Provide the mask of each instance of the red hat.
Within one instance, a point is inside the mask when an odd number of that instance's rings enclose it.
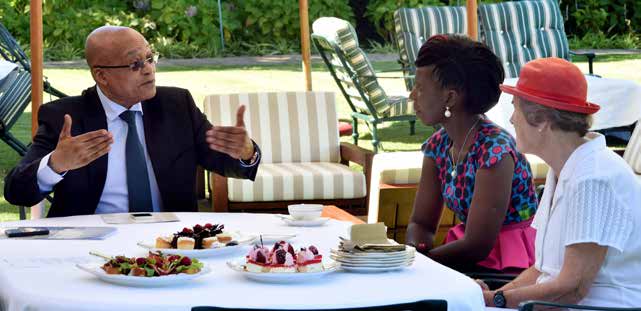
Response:
[[[500,89],[504,92],[514,95],[535,103],[560,110],[575,112],[583,114],[592,114],[596,112],[600,109],[599,105],[587,101],[587,82],[581,71],[573,64],[563,59],[557,58],[541,58],[530,61],[522,67],[516,87],[501,84]]]

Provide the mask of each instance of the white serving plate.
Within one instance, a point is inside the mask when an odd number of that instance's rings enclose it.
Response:
[[[313,281],[334,272],[338,270],[338,266],[335,264],[324,264],[324,270],[319,272],[304,272],[282,273],[274,273],[264,272],[266,273],[248,272],[244,268],[246,258],[239,258],[239,259],[227,262],[228,267],[239,274],[251,280],[260,282],[271,283],[296,283]]]
[[[89,273],[97,277],[104,282],[120,285],[138,287],[156,287],[180,285],[187,284],[192,280],[212,272],[210,268],[206,266],[203,267],[199,273],[193,274],[187,274],[183,273],[164,276],[150,277],[140,277],[124,275],[107,274],[104,270],[101,269],[102,264],[77,264],[76,266],[80,269]]]
[[[215,248],[203,249],[194,249],[190,250],[167,248],[156,248],[154,242],[139,242],[138,245],[151,251],[159,251],[165,254],[178,255],[199,258],[204,258],[224,255],[236,252],[245,249],[247,245],[249,245],[256,240],[256,235],[246,235],[239,233],[232,233],[233,240],[239,243],[238,245]]]

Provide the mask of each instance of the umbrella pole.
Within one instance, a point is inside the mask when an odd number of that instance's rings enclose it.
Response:
[[[477,4],[477,0],[468,0],[466,5],[467,11],[467,32],[469,37],[474,40],[478,40],[478,19]]]
[[[38,110],[43,101],[43,40],[42,17],[42,0],[30,0],[30,35],[31,57],[32,99],[32,116],[31,120],[32,138],[36,134],[38,126]],[[31,207],[31,219],[37,219],[42,218],[44,211],[44,202],[43,201]]]
[[[310,40],[309,27],[308,4],[308,0],[299,0],[299,13],[300,19],[301,41],[301,49],[303,65],[303,71],[305,75],[306,87],[307,92],[312,90],[311,71],[311,61]]]
[[[31,0],[30,15],[30,35],[31,57],[32,97],[32,136],[34,136],[37,130],[38,122],[38,111],[43,99],[43,74],[42,70],[43,58],[43,42],[42,19],[42,0]]]

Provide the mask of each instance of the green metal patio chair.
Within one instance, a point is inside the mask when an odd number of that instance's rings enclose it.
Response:
[[[30,73],[19,67],[8,74],[4,79],[0,80],[0,138],[5,142],[22,157],[26,154],[28,147],[11,133],[10,131],[17,121],[26,107],[31,101],[31,77]],[[24,220],[26,217],[25,207],[18,207],[20,219]]]
[[[383,122],[398,121],[408,121],[410,125],[410,135],[415,135],[416,116],[411,103],[406,96],[388,96],[378,82],[378,78],[367,56],[359,46],[356,33],[349,22],[333,17],[323,17],[316,20],[313,24],[312,42],[320,54],[329,71],[351,108],[354,144],[358,144],[358,120],[364,121],[371,130],[374,152],[377,152],[380,144],[377,126]]]
[[[394,12],[396,42],[399,54],[399,63],[401,64],[405,80],[406,90],[411,91],[414,85],[414,79],[416,68],[414,64],[419,50],[423,43],[432,36],[438,34],[456,34],[465,35],[467,32],[467,25],[466,8],[463,6],[429,6],[417,8],[401,8]]]
[[[480,39],[502,60],[507,79],[518,77],[521,67],[526,63],[536,58],[557,57],[570,60],[571,55],[587,56],[589,63],[589,74],[593,74],[593,67],[594,53],[588,52],[581,53],[570,51],[564,27],[564,22],[558,2],[551,0],[530,0],[526,1],[516,1],[479,5]]]
[[[422,300],[414,302],[389,305],[384,305],[365,307],[344,308],[332,309],[297,309],[297,311],[322,311],[368,311],[372,310],[389,311],[447,311],[447,301],[443,300]],[[193,311],[245,311],[266,310],[264,309],[234,308],[228,308],[208,306],[198,306],[191,309]],[[268,309],[274,311],[293,311],[295,310],[283,309]]]
[[[20,65],[25,71],[31,73],[31,68],[30,61],[26,54],[15,39],[4,26],[1,22],[0,24],[0,56],[6,60]],[[67,97],[67,95],[51,86],[45,76],[44,85],[44,91],[58,98]]]
[[[10,131],[21,115],[24,110],[29,104],[31,100],[31,77],[30,73],[20,68],[16,68],[3,79],[0,83],[0,138],[4,141],[22,157],[26,154],[28,147],[13,135]]]

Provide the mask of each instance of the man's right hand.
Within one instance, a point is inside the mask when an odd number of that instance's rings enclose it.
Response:
[[[112,134],[105,130],[99,130],[86,133],[73,137],[71,135],[71,131],[72,119],[70,115],[65,114],[63,127],[60,133],[59,140],[56,148],[52,153],[48,163],[52,170],[59,174],[71,170],[83,167],[100,157],[106,154],[110,151],[110,147],[113,142]]]

